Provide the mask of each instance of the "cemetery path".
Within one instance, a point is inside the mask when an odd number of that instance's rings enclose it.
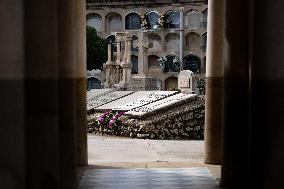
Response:
[[[110,136],[88,135],[88,154],[89,168],[101,169],[128,168],[180,168],[203,167],[207,167],[217,179],[220,178],[220,165],[209,165],[203,163],[204,147],[204,140],[156,140],[116,137]]]
[[[136,139],[116,137],[106,136],[88,135],[89,165],[86,169],[82,170],[79,189],[140,189],[156,188],[163,189],[183,189],[187,188],[196,189],[217,189],[220,181],[220,166],[203,164],[203,141],[199,140],[184,140],[180,141],[174,140],[162,140]]]

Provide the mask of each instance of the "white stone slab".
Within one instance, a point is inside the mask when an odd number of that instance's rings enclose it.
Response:
[[[124,105],[113,108],[113,110],[122,110],[124,111],[131,110],[138,107],[143,106],[145,105],[156,101],[167,97],[175,94],[179,92],[177,91],[152,91],[152,93],[151,93],[146,96],[145,97],[134,100],[131,102],[127,103]]]
[[[95,110],[100,110],[98,111],[107,110],[113,109],[117,107],[122,106],[128,103],[141,98],[149,96],[151,94],[153,94],[153,91],[136,91],[138,92],[134,92],[134,93],[121,98],[108,103],[101,106],[95,108]]]
[[[157,111],[160,109],[168,107],[180,102],[191,98],[197,96],[194,94],[184,94],[180,93],[157,101],[151,103],[140,107],[138,107],[127,112],[126,111],[126,115],[137,116],[142,116],[152,112]]]
[[[87,100],[91,100],[92,98],[100,96],[111,92],[115,90],[111,89],[93,89],[88,91],[87,92]]]
[[[112,91],[103,95],[97,96],[94,97],[89,99],[87,102],[87,109],[88,111],[102,105],[110,102],[120,98],[128,95],[134,93],[134,91]]]

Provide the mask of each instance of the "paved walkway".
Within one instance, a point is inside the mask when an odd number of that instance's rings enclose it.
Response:
[[[199,189],[198,185],[203,186],[203,189],[216,188],[216,178],[219,182],[220,174],[220,166],[204,164],[203,161],[204,150],[203,146],[204,142],[200,140],[183,141],[169,140],[163,140],[135,139],[115,137],[106,136],[88,135],[88,144],[89,164],[82,180],[80,189],[91,189],[95,187],[104,189],[113,188],[119,188],[126,189],[130,187],[135,188],[188,188]],[[156,180],[162,177],[171,178],[171,185],[167,187],[167,182],[162,182],[158,185]],[[128,175],[127,177],[119,176],[115,179],[115,175]],[[153,177],[146,177],[149,173]],[[151,187],[146,187],[145,183],[147,183]],[[112,177],[116,182],[110,181]],[[127,182],[129,187],[124,187]],[[200,173],[200,174],[196,176],[196,172]],[[141,186],[137,185],[141,181]],[[129,177],[132,178],[130,183]],[[177,179],[184,178],[184,180]],[[199,185],[202,183],[206,185]]]

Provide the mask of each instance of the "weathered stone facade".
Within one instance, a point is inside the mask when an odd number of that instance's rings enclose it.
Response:
[[[177,82],[178,72],[171,70],[163,71],[157,60],[162,57],[167,57],[171,60],[171,56],[179,57],[180,51],[180,30],[179,25],[180,21],[179,14],[183,6],[184,21],[184,42],[183,40],[184,52],[184,69],[192,69],[191,64],[198,64],[199,68],[192,71],[200,77],[204,78],[206,63],[207,22],[207,1],[193,0],[195,1],[172,1],[168,0],[154,1],[94,1],[88,0],[86,14],[87,20],[87,24],[96,28],[100,36],[109,40],[113,44],[111,49],[115,52],[116,45],[117,43],[114,38],[115,32],[129,32],[133,37],[131,52],[132,75],[138,74],[138,56],[139,52],[137,47],[138,37],[141,32],[141,19],[144,18],[149,21],[149,27],[145,33],[148,39],[149,47],[147,50],[145,63],[143,73],[156,79],[156,84],[160,90],[169,90],[172,81]],[[122,52],[126,47],[122,45],[121,48]],[[157,29],[162,21],[163,26]]]

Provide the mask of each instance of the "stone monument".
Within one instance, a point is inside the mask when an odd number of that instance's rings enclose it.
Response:
[[[120,87],[124,89],[127,89],[129,85],[131,76],[132,63],[131,60],[131,45],[132,37],[130,33],[128,32],[127,31],[124,35],[125,46],[123,62],[122,60],[121,64],[123,72],[122,74],[122,78],[120,82]]]
[[[129,85],[131,74],[131,43],[132,39],[131,35],[127,32],[116,32],[115,35],[117,44],[116,61],[112,60],[111,44],[108,44],[108,60],[104,65],[105,77],[106,79],[104,84],[105,88],[119,88],[126,89]],[[124,42],[124,43],[125,48],[124,53],[124,55],[122,59],[121,44]]]
[[[181,90],[182,93],[191,94],[195,93],[195,88],[196,78],[193,73],[192,71],[188,70],[184,70],[180,72],[178,76],[178,89]]]
[[[148,62],[147,51],[149,47],[148,39],[147,34],[144,33],[146,32],[141,31],[138,38],[138,45],[139,49],[138,58],[138,74],[132,76],[130,82],[130,89],[136,91],[156,90],[157,90],[157,82],[155,78],[148,75]]]

